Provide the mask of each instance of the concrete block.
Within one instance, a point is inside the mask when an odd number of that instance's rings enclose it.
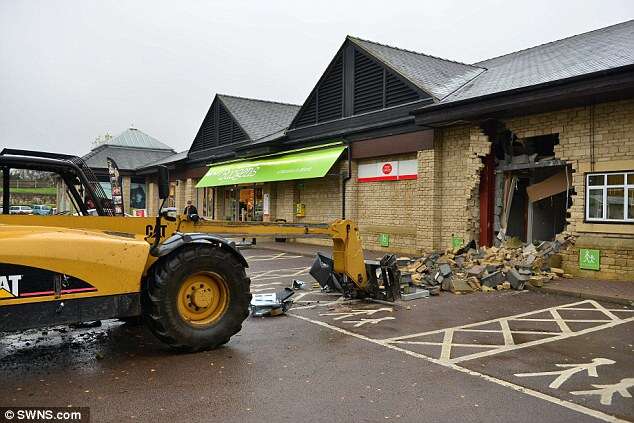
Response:
[[[516,269],[512,268],[506,275],[507,280],[510,284],[511,288],[518,290],[523,290],[525,284],[530,278],[529,276],[523,275],[519,273]]]
[[[487,286],[493,288],[500,284],[504,281],[505,277],[503,273],[503,272],[498,270],[498,271],[491,273],[486,275],[481,278],[480,282],[483,286]]]
[[[473,266],[467,271],[469,275],[479,277],[483,274],[485,270],[485,266],[479,265],[475,265],[477,266]]]
[[[452,271],[450,265],[445,263],[444,263],[439,266],[439,270],[443,277],[447,277],[447,276],[451,275]]]
[[[418,288],[419,289],[415,289],[412,293],[406,294],[402,294],[401,296],[401,300],[404,301],[408,301],[421,298],[426,298],[430,296],[430,291],[426,289],[422,289]]]

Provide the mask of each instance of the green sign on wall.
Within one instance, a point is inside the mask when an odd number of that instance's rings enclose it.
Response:
[[[389,234],[384,233],[380,233],[378,239],[379,245],[383,247],[389,247]]]
[[[464,242],[464,239],[460,237],[452,236],[452,240],[451,241],[452,245],[452,249],[457,249],[463,246]]]
[[[579,265],[580,269],[600,270],[600,250],[592,249],[579,249]]]

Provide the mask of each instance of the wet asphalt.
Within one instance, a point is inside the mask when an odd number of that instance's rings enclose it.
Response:
[[[273,421],[320,422],[324,421],[357,422],[399,421],[404,422],[536,422],[583,422],[617,419],[634,422],[634,400],[615,391],[607,405],[600,395],[582,393],[622,383],[624,392],[634,394],[634,313],[627,308],[532,292],[504,292],[458,295],[443,293],[437,297],[390,305],[370,303],[336,304],[337,296],[310,291],[297,291],[295,306],[288,315],[247,319],[241,332],[221,349],[193,354],[174,354],[142,327],[105,320],[99,327],[75,329],[60,327],[0,335],[0,406],[90,406],[92,422],[252,422]],[[313,283],[307,273],[311,258],[263,250],[246,250],[254,292],[270,292],[289,285],[293,278]],[[566,370],[565,365],[589,363],[600,358],[612,363],[598,367],[596,376],[580,370],[555,388],[550,386],[557,375],[516,375]]]

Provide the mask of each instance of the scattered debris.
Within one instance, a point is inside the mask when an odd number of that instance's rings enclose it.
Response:
[[[306,289],[307,283],[303,281],[297,279],[293,279],[292,284],[292,289],[295,290],[302,290]]]
[[[405,293],[401,295],[401,300],[406,301],[422,298],[426,298],[430,296],[431,295],[429,290],[425,289],[418,288],[414,288],[410,293]]]
[[[284,289],[274,293],[253,294],[250,306],[252,316],[256,317],[269,316],[274,316],[284,314],[290,307],[293,301],[289,298],[296,292],[290,288],[284,288]]]
[[[575,242],[571,235],[559,234],[553,242],[541,241],[524,245],[518,238],[508,238],[498,246],[478,248],[474,240],[459,248],[443,252],[434,252],[419,258],[402,257],[398,259],[401,275],[401,288],[404,296],[410,296],[422,289],[428,291],[430,295],[438,295],[441,290],[458,294],[478,291],[487,292],[510,289],[523,290],[527,284],[537,287],[543,286],[545,282],[562,277],[566,278],[573,277],[562,270],[560,252]]]

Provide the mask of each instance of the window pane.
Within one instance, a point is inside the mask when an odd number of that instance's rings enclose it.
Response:
[[[146,188],[145,183],[140,183],[132,182],[130,186],[130,205],[132,209],[146,209]]]
[[[607,191],[608,200],[607,198],[607,219],[624,219],[624,188],[609,188]]]
[[[602,212],[603,208],[603,189],[595,190],[589,190],[589,218],[603,218]]]
[[[634,189],[629,189],[628,192],[628,218],[630,219],[634,219]]]
[[[604,185],[604,175],[592,175],[590,176],[589,177],[589,185],[592,186],[597,186]]]
[[[634,173],[630,173],[629,175],[628,173],[628,184],[633,185],[634,185]]]
[[[607,177],[607,184],[610,185],[624,185],[624,174],[608,174]]]

